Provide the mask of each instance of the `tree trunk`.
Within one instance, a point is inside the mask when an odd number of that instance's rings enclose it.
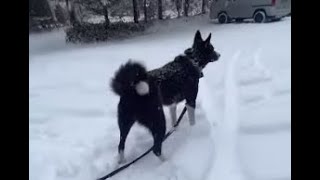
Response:
[[[57,22],[57,20],[54,10],[50,4],[50,2],[51,1],[47,0],[47,2],[50,12],[52,18],[54,22]]]
[[[175,0],[176,9],[178,14],[178,19],[181,15],[181,8],[182,0]]]
[[[206,12],[207,0],[202,0],[202,14],[206,14]]]
[[[50,6],[47,0],[29,0],[29,13],[30,11],[32,16],[41,17],[52,17],[52,15],[51,11]]]
[[[133,0],[133,8],[134,22],[137,23],[139,22],[139,12],[138,7],[137,0]]]
[[[69,0],[64,0],[66,1],[67,13],[67,17],[66,24],[69,25],[70,25],[71,21],[70,19],[71,17],[70,7],[69,4]]]
[[[108,15],[108,9],[107,5],[103,5],[103,10],[105,21],[105,27],[107,30],[110,24],[110,21]]]
[[[190,0],[185,0],[184,7],[184,13],[187,18],[188,16],[189,2],[189,1]]]
[[[147,9],[147,0],[144,0],[143,9],[144,7],[144,19],[146,23],[148,18]]]
[[[66,1],[66,5],[68,12],[69,10],[69,0],[65,0]]]
[[[162,12],[162,0],[158,0],[158,19],[162,20],[163,19]]]
[[[76,24],[80,25],[78,24],[82,24],[83,17],[81,11],[81,7],[79,3],[77,2],[73,2],[75,3],[69,4],[71,5],[70,16],[70,21],[72,25]]]
[[[78,25],[78,22],[77,22],[75,10],[73,4],[70,9],[70,23],[73,27],[74,26]]]

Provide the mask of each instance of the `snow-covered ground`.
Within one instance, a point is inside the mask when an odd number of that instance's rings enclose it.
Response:
[[[178,129],[163,145],[163,152],[167,160],[161,163],[152,153],[111,179],[118,180],[138,179],[143,180],[263,180],[287,180],[291,178],[291,18],[286,18],[279,22],[260,24],[251,23],[218,25],[210,23],[206,20],[166,22],[166,27],[157,26],[146,35],[121,41],[83,46],[68,46],[63,43],[63,33],[59,32],[30,36],[29,85],[29,166],[30,180],[92,180],[104,175],[116,168],[117,147],[119,138],[116,116],[116,109],[119,98],[110,91],[109,82],[115,70],[130,58],[137,59],[145,63],[149,69],[157,68],[171,60],[191,45],[196,30],[200,29],[204,38],[212,32],[212,42],[218,52],[222,55],[219,61],[208,65],[204,71],[205,76],[201,79],[196,112],[196,126],[190,127],[185,116]],[[127,140],[125,153],[127,161],[134,159],[152,145],[152,136],[140,125],[134,125]],[[165,109],[167,117],[167,130],[171,128],[167,109]],[[182,102],[177,110],[179,114],[184,106]]]

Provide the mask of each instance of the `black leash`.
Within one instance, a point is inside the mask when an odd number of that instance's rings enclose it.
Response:
[[[104,180],[111,177],[128,167],[139,160],[152,151],[153,147],[151,147],[151,148],[137,158],[131,162],[127,164],[122,166],[106,175],[102,177],[97,179],[98,180]],[[174,126],[174,127],[173,129],[166,134],[163,141],[165,141],[175,130],[174,128],[176,128],[179,124],[182,119],[182,118],[185,113],[187,109],[185,106],[178,119],[178,120]]]

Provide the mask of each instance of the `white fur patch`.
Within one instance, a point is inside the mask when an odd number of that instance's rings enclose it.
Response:
[[[121,164],[125,162],[124,153],[125,152],[121,150],[118,155],[118,164]]]
[[[195,125],[195,109],[192,107],[188,105],[186,105],[189,119],[189,122],[191,126]]]
[[[137,93],[142,96],[148,94],[149,92],[149,87],[148,83],[144,81],[140,81],[140,82],[136,84],[135,88]]]
[[[170,105],[169,109],[171,117],[172,126],[174,126],[175,125],[177,120],[176,115],[177,104],[173,103],[175,104]]]
[[[165,162],[166,161],[166,157],[165,157],[162,155],[158,156],[158,157],[161,162]]]

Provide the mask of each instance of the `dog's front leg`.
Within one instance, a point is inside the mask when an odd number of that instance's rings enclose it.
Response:
[[[186,105],[188,114],[189,122],[191,126],[195,125],[195,115],[196,101],[198,90],[198,81],[194,82],[196,83],[190,83],[188,87],[185,92],[186,98]]]
[[[189,106],[191,105],[186,104],[188,114],[189,122],[191,126],[195,125],[195,107]]]
[[[176,119],[176,114],[177,104],[175,103],[171,105],[170,104],[169,109],[171,117],[172,126],[173,128],[176,123],[177,117]]]

